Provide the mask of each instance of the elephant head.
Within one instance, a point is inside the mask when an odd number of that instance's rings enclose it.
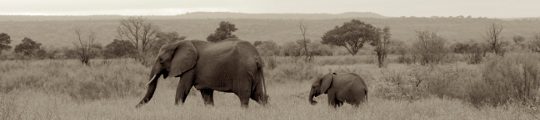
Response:
[[[320,79],[315,81],[312,85],[311,90],[309,96],[309,102],[313,105],[317,104],[317,102],[312,99],[315,97],[316,97],[321,94],[324,93],[326,94],[331,85],[333,80],[333,76],[335,73],[331,74],[328,74],[324,76]]]
[[[163,75],[164,79],[170,76],[177,77],[181,77],[185,73],[193,68],[196,64],[197,58],[198,58],[198,54],[197,50],[191,41],[182,41],[162,46],[153,66],[150,73],[150,79],[148,83],[148,88],[147,92],[145,96],[136,107],[139,107],[147,103],[152,97],[156,88],[158,78]]]

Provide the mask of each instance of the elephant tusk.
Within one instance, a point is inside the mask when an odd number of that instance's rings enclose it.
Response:
[[[155,74],[147,84],[148,85],[153,81],[155,80],[156,76]]]

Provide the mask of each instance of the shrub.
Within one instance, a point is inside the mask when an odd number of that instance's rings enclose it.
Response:
[[[446,39],[443,38],[438,35],[434,32],[428,31],[417,31],[418,41],[416,41],[413,45],[413,50],[414,54],[418,56],[419,61],[422,65],[433,64],[437,64],[442,63],[442,62],[447,56],[448,51],[450,51],[445,48]]]
[[[278,82],[284,82],[288,80],[293,81],[307,81],[311,80],[320,76],[319,72],[315,69],[315,65],[312,64],[314,63],[297,62],[295,63],[284,63],[280,64],[280,66],[276,68],[276,72],[278,73],[274,73],[275,77],[273,78]],[[268,73],[267,73],[265,70],[265,74],[270,74]]]
[[[478,105],[486,104],[495,106],[512,102],[527,104],[533,103],[538,104],[538,98],[534,97],[539,95],[538,88],[540,84],[539,76],[540,74],[539,62],[540,56],[535,54],[525,53],[515,53],[502,57],[496,56],[492,60],[485,64],[482,73],[483,73],[481,81],[476,81],[469,90],[469,94],[471,103]]]
[[[273,41],[257,41],[256,44],[257,42],[256,48],[261,56],[275,56],[279,55],[280,51],[279,49],[280,49],[278,45]]]
[[[397,99],[416,100],[430,96],[436,96],[440,98],[446,97],[455,98],[466,100],[468,96],[466,87],[471,80],[477,79],[478,75],[474,71],[463,68],[459,68],[454,66],[440,67],[441,66],[426,67],[422,67],[416,66],[411,69],[402,72],[398,72],[389,70],[383,70],[383,79],[387,84],[376,90],[381,93],[380,94],[382,98],[391,99]]]

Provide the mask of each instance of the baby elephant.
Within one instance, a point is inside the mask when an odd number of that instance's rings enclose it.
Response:
[[[312,99],[323,93],[328,94],[328,101],[329,105],[333,106],[334,108],[343,105],[343,102],[347,102],[357,108],[362,102],[367,101],[367,87],[363,79],[358,75],[354,73],[330,73],[325,75],[320,79],[313,83],[309,97],[309,102],[314,106],[317,102]]]

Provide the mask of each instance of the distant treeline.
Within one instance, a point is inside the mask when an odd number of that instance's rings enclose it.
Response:
[[[283,44],[289,42],[294,41],[302,37],[297,27],[298,23],[302,20],[308,27],[306,37],[311,40],[320,41],[323,34],[327,31],[352,19],[308,19],[304,20],[296,19],[152,19],[149,17],[149,21],[159,26],[162,30],[169,31],[176,31],[179,35],[188,37],[186,39],[199,39],[204,40],[208,35],[214,31],[220,21],[228,21],[235,24],[239,30],[235,33],[240,39],[252,42],[257,41],[274,41],[279,44]],[[510,41],[512,36],[519,35],[529,37],[540,32],[540,22],[535,19],[503,20],[499,19],[458,17],[436,17],[430,18],[408,17],[403,17],[399,18],[356,18],[362,21],[369,23],[377,27],[388,26],[392,28],[392,40],[404,41],[408,45],[417,37],[415,35],[417,30],[427,30],[434,31],[446,38],[452,43],[456,42],[479,41],[483,39],[481,35],[489,23],[497,23],[502,25],[505,29],[502,36],[504,40]],[[14,43],[19,43],[24,37],[28,37],[48,47],[56,47],[71,46],[76,36],[72,34],[73,29],[79,27],[88,28],[96,31],[99,35],[95,42],[105,45],[112,42],[117,34],[116,31],[120,19],[98,20],[89,19],[87,20],[74,20],[62,21],[58,20],[44,21],[8,21],[0,22],[0,32],[8,33],[12,38]]]

